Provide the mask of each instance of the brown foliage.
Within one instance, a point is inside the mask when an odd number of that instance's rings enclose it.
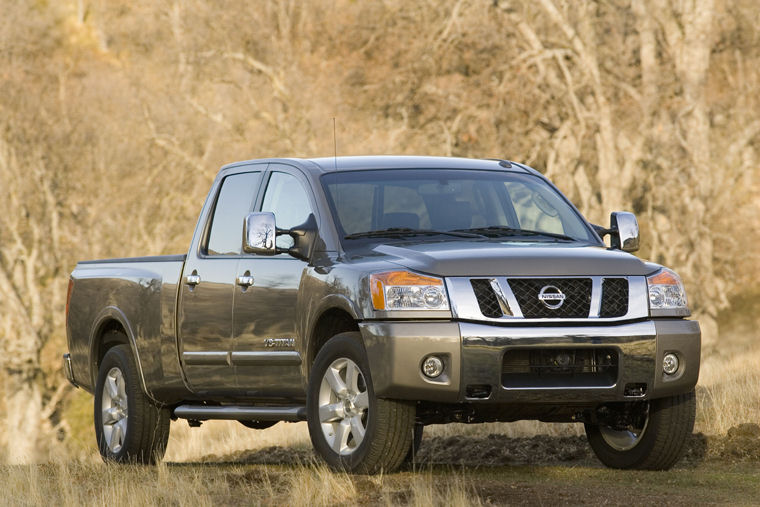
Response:
[[[332,155],[332,117],[337,118],[339,154],[403,153],[508,158],[528,163],[552,177],[592,221],[605,223],[609,212],[619,208],[636,211],[643,230],[644,257],[675,267],[681,274],[710,341],[716,337],[715,316],[742,287],[758,280],[760,232],[758,185],[760,52],[759,11],[751,0],[670,3],[663,0],[597,2],[476,0],[359,2],[344,0],[230,2],[189,0],[19,2],[0,0],[0,290],[5,400],[12,400],[18,382],[39,386],[40,425],[64,431],[54,395],[61,381],[56,358],[65,347],[63,313],[67,274],[79,258],[184,252],[210,181],[221,164],[251,157]]]

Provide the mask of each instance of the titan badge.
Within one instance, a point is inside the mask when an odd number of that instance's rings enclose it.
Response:
[[[264,343],[265,347],[272,348],[293,348],[295,343],[295,338],[267,338]]]

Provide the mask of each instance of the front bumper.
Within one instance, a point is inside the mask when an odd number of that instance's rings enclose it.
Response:
[[[451,403],[500,403],[593,404],[614,401],[628,401],[652,399],[690,391],[697,384],[700,362],[700,330],[697,322],[679,319],[656,319],[610,326],[499,326],[467,322],[438,321],[434,322],[365,321],[360,327],[367,351],[375,394],[381,397]],[[516,386],[504,379],[504,355],[514,349],[533,351],[583,351],[587,349],[610,350],[616,353],[616,368],[614,376],[604,381],[595,380],[587,385],[576,377],[568,376],[544,377],[534,385],[523,382]],[[421,364],[428,354],[434,354],[442,358],[445,364],[444,374],[436,379],[428,379],[421,373]],[[677,354],[681,365],[675,375],[668,376],[662,370],[663,356],[670,351]]]

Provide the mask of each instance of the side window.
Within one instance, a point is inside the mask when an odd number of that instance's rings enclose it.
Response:
[[[230,175],[223,180],[221,190],[218,197],[212,220],[207,249],[207,255],[237,255],[241,253],[242,239],[243,219],[251,210],[258,186],[261,174],[260,172],[253,172]]]
[[[275,214],[277,228],[287,229],[304,223],[312,211],[311,202],[308,194],[298,179],[291,174],[279,172],[273,172],[268,183],[261,211],[269,211]],[[287,235],[277,236],[276,243],[278,247],[289,248],[293,245],[293,239]]]

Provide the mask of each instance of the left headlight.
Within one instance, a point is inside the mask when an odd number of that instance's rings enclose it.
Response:
[[[684,312],[688,312],[688,303],[686,293],[682,282],[679,276],[673,271],[667,268],[663,268],[647,278],[649,304],[650,310],[675,310],[680,316]]]
[[[393,311],[398,310],[449,310],[449,303],[444,284],[441,278],[418,274],[408,271],[393,271],[389,272],[375,273],[370,275],[370,286],[373,306],[375,310]]]

